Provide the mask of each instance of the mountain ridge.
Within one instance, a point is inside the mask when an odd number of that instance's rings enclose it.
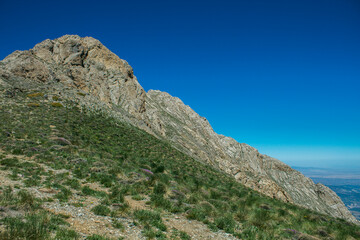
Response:
[[[62,90],[61,86],[66,86],[70,92],[76,89],[82,91],[86,99],[76,98],[84,105],[103,105],[109,108],[111,113],[144,130],[160,138],[168,139],[176,148],[195,158],[211,165],[231,175],[246,186],[258,191],[268,196],[315,210],[335,217],[339,217],[354,223],[358,223],[337,195],[324,185],[314,183],[299,172],[278,160],[261,154],[254,148],[246,144],[237,142],[232,138],[216,134],[207,120],[200,116],[178,98],[157,90],[151,90],[146,93],[137,80],[130,65],[126,61],[119,58],[97,40],[89,37],[82,38],[74,35],[67,35],[54,40],[46,40],[38,44],[32,49],[28,51],[16,51],[1,61],[0,70],[0,75],[4,80],[0,80],[4,84],[12,84],[16,81],[24,82],[31,81],[39,85],[58,86],[57,90],[66,97],[66,91]]]

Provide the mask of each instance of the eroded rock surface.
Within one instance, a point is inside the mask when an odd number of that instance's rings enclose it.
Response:
[[[16,51],[0,62],[0,85],[13,86],[20,83],[24,87],[33,85],[55,89],[61,92],[64,97],[81,99],[76,94],[77,90],[88,96],[80,103],[86,105],[96,105],[104,108],[107,112],[172,143],[174,147],[233,176],[245,185],[266,195],[286,202],[290,202],[336,217],[343,218],[351,222],[357,222],[337,195],[333,191],[321,184],[314,184],[310,179],[278,160],[259,153],[255,148],[243,143],[239,143],[231,138],[215,133],[207,120],[200,116],[178,98],[171,96],[165,92],[150,90],[147,94],[142,88],[133,74],[133,70],[127,62],[121,59],[109,50],[97,40],[90,37],[82,38],[78,36],[67,35],[54,40],[46,40],[36,45],[33,49],[26,51]]]
[[[81,90],[85,93],[91,94],[98,97],[100,101],[104,102],[111,106],[114,104],[121,107],[131,114],[141,119],[142,114],[145,110],[145,92],[133,74],[133,69],[126,61],[121,59],[109,50],[96,39],[89,37],[81,38],[78,36],[67,35],[54,40],[46,40],[38,44],[32,49],[28,51],[17,51],[5,58],[2,62],[10,73],[16,76],[21,77],[48,84],[59,82],[69,87],[73,87]]]

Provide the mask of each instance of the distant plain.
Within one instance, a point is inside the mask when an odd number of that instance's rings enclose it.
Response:
[[[302,173],[306,176],[311,178],[315,183],[321,183],[327,186],[333,190],[342,200],[356,218],[360,221],[360,171],[357,169],[330,169],[322,168],[300,167],[293,167]]]

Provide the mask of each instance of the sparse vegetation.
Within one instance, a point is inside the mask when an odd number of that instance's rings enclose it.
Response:
[[[195,160],[171,147],[169,143],[158,139],[134,127],[116,120],[100,112],[93,112],[75,107],[72,102],[63,100],[66,107],[54,107],[50,104],[42,104],[43,95],[30,96],[26,93],[19,93],[13,99],[15,103],[2,105],[0,127],[0,169],[7,172],[8,178],[19,183],[16,188],[1,186],[0,207],[9,208],[28,213],[15,218],[1,218],[5,231],[0,233],[0,239],[52,239],[78,239],[78,234],[69,228],[64,220],[41,209],[42,201],[54,201],[80,208],[86,207],[84,203],[71,201],[74,195],[86,199],[91,197],[98,200],[98,205],[92,208],[92,212],[98,216],[106,216],[112,219],[111,225],[117,229],[123,229],[124,225],[116,219],[119,215],[134,220],[134,224],[141,227],[144,237],[163,239],[171,236],[175,239],[191,239],[185,232],[169,229],[163,221],[163,216],[176,214],[204,223],[213,231],[223,231],[242,239],[298,239],[305,234],[322,239],[360,239],[360,228],[350,223],[269,198],[245,187],[226,174]],[[50,199],[37,199],[26,188],[47,189],[54,192]],[[130,209],[126,196],[135,201],[146,200],[148,205],[153,211],[142,209]],[[91,235],[87,239],[107,239],[99,235]],[[100,187],[93,189],[92,184]]]
[[[53,107],[63,107],[63,104],[62,104],[58,102],[52,102],[51,105]]]
[[[97,207],[96,205],[93,209],[92,207],[92,212],[93,210],[94,214],[102,216],[106,216],[110,214],[111,211],[107,206],[99,205]]]

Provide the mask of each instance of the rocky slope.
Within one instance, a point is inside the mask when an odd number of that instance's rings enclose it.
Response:
[[[54,40],[46,40],[38,44],[32,49],[28,51],[16,51],[0,62],[0,83],[24,88],[34,86],[45,88],[52,88],[64,97],[79,99],[81,104],[109,109],[110,113],[157,136],[168,140],[177,148],[195,158],[210,164],[231,175],[245,185],[269,196],[293,203],[352,222],[357,222],[337,195],[328,188],[320,184],[315,184],[309,179],[280,161],[259,153],[256,149],[243,143],[239,143],[231,138],[216,134],[206,119],[200,116],[187,106],[179,99],[159,91],[150,91],[146,93],[138,82],[129,64],[115,55],[98,41],[92,38],[67,35]],[[86,97],[81,97],[75,93],[79,90]]]

